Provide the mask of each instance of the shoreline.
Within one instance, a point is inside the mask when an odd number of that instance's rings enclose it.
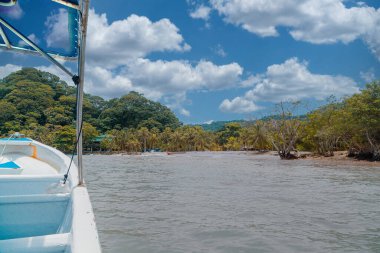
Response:
[[[361,160],[351,157],[347,156],[348,152],[346,151],[336,151],[333,156],[328,157],[315,155],[311,153],[306,154],[306,158],[299,158],[301,159],[313,161],[317,161],[321,163],[325,163],[329,165],[333,164],[342,165],[352,165],[359,166],[376,167],[380,167],[380,163],[379,161],[375,161]]]
[[[379,167],[380,169],[380,161],[359,160],[353,157],[348,157],[348,152],[346,151],[335,151],[333,156],[326,156],[318,155],[308,151],[302,151],[298,153],[301,157],[297,158],[299,159],[294,159],[294,161],[301,160],[311,161],[315,161],[321,164],[332,165],[351,165],[358,166],[375,167]],[[275,151],[268,151],[271,155],[278,156],[277,152]]]
[[[334,156],[328,157],[314,154],[311,152],[306,152],[304,151],[299,153],[302,157],[293,160],[295,161],[300,160],[313,161],[317,161],[320,163],[324,163],[327,165],[350,165],[361,166],[376,167],[380,167],[380,161],[375,161],[359,160],[351,157],[347,157],[347,151],[338,151],[334,152]],[[263,152],[255,151],[198,151],[176,152],[114,152],[110,152],[106,151],[104,152],[98,152],[86,153],[84,154],[89,156],[94,155],[99,155],[122,156],[144,156],[149,155],[153,156],[158,155],[158,156],[175,155],[182,155],[192,153],[203,153],[207,152],[216,153],[244,153],[252,155],[263,155],[278,156],[277,151],[267,151]]]

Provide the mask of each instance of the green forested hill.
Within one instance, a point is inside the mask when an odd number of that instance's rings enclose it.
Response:
[[[242,120],[235,120],[231,121],[214,121],[210,123],[201,124],[198,126],[201,126],[205,131],[209,131],[213,132],[217,131],[222,130],[225,125],[229,123],[243,123],[246,121]]]
[[[74,138],[74,127],[76,100],[76,88],[68,85],[58,77],[52,74],[31,68],[25,68],[7,76],[0,81],[0,135],[5,135],[10,132],[19,131],[25,132],[30,136],[48,143],[55,143]],[[131,92],[125,96],[107,101],[100,97],[85,94],[84,107],[84,116],[85,122],[84,131],[88,138],[99,133],[112,129],[118,129],[146,127],[150,129],[155,127],[162,130],[166,127],[176,128],[181,124],[174,114],[165,106],[147,99],[137,92]],[[67,147],[57,145],[63,150]]]
[[[257,120],[231,120],[233,121],[214,121],[210,123],[200,124],[196,126],[201,126],[205,131],[214,132],[220,131],[221,130],[227,125],[233,123],[237,123],[241,125],[242,127],[246,127],[252,125],[253,123],[254,125]],[[263,121],[269,121],[275,119],[280,119],[280,115],[269,115],[271,116],[266,116],[259,119],[258,120]],[[286,117],[289,119],[294,118],[305,120],[306,120],[307,116],[308,115],[299,115],[297,116],[290,116]]]
[[[170,109],[157,102],[152,101],[147,99],[137,92],[130,92],[129,94],[122,97],[113,99],[107,102],[104,108],[101,112],[99,118],[101,124],[100,129],[104,130],[147,127],[148,129],[157,128],[161,131],[166,127],[175,128],[179,127],[180,123],[179,121]]]

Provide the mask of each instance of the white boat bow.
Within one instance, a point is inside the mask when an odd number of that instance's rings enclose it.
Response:
[[[0,252],[9,253],[13,252],[64,253],[96,253],[101,252],[100,245],[93,212],[87,189],[84,185],[78,186],[78,168],[72,163],[66,184],[62,182],[70,163],[70,158],[57,150],[34,140],[23,138],[21,139],[0,140],[0,151],[5,149],[0,159]]]

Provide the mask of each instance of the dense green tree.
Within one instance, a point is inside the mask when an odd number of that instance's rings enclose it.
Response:
[[[240,136],[240,132],[242,128],[241,124],[240,124],[236,122],[232,122],[234,123],[229,123],[225,124],[223,128],[219,131],[218,132],[219,136],[218,140],[220,145],[224,145],[227,144],[231,136],[232,137],[237,138]]]
[[[83,142],[84,146],[90,146],[92,142],[95,137],[99,136],[99,133],[97,129],[89,123],[85,122],[84,122],[82,127],[83,137]]]
[[[162,131],[163,132],[159,134],[159,139],[160,147],[164,150],[169,150],[169,147],[171,143],[171,138],[173,131],[171,128],[167,127]]]
[[[141,146],[143,147],[143,151],[146,152],[147,150],[147,143],[150,137],[151,137],[151,133],[149,132],[148,128],[144,127],[141,127],[137,132],[138,137],[142,145]]]
[[[353,130],[350,146],[351,149],[367,158],[375,160],[380,160],[380,81],[369,83],[361,93],[356,94],[345,100],[344,105],[349,117],[349,123]]]
[[[71,153],[74,148],[74,147],[76,140],[76,131],[74,127],[72,126],[57,126],[53,131],[51,134],[52,136],[52,145],[58,149],[64,152]]]
[[[302,141],[302,145],[308,150],[312,150],[321,155],[331,156],[335,150],[349,149],[349,155],[361,158],[373,160],[380,160],[380,82],[377,81],[367,85],[365,89],[358,93],[339,102],[334,101],[319,109],[309,113]]]
[[[139,122],[138,128],[146,127],[146,128],[150,130],[151,129],[155,128],[158,129],[163,129],[163,125],[159,122],[156,120],[152,118],[148,118],[150,119],[144,120],[140,123]]]
[[[158,127],[161,131],[165,127],[177,128],[180,124],[179,121],[170,110],[170,109],[156,102],[150,101],[137,92],[130,92],[129,94],[118,99],[111,99],[107,108],[101,113],[100,117],[106,129],[138,128],[139,124],[148,124],[146,125],[140,125],[147,127]]]
[[[241,144],[241,148],[245,150],[269,150],[271,146],[268,139],[267,134],[267,128],[265,124],[265,122],[259,120],[252,123],[248,124],[244,127],[242,129],[240,132],[240,137],[239,139]]]
[[[14,121],[18,112],[17,108],[11,103],[6,101],[7,100],[0,100],[0,131],[3,131],[4,126],[7,122],[11,122]]]
[[[71,109],[67,107],[58,105],[60,106],[51,107],[47,108],[44,112],[46,119],[46,123],[56,125],[69,125],[73,123],[73,119]]]
[[[342,103],[332,102],[327,105],[320,108],[308,114],[307,124],[305,126],[301,144],[302,149],[311,150],[321,155],[328,156],[332,156],[334,151],[344,146],[344,141],[350,138],[349,136],[348,129],[342,125],[342,117],[346,118]]]
[[[16,84],[21,81],[27,81],[45,84],[50,86],[55,92],[55,100],[62,95],[75,94],[75,88],[69,86],[63,81],[58,77],[48,72],[40,71],[33,68],[23,68],[23,69],[12,73],[6,77],[2,80],[0,80],[0,98],[4,97],[10,92],[14,89]]]
[[[18,110],[19,114],[26,115],[30,117],[34,117],[40,124],[45,124],[45,119],[43,111],[54,104],[54,100],[53,98],[55,94],[53,90],[50,86],[40,83],[22,80],[15,84],[15,86],[13,90],[5,96],[4,100],[13,104]]]

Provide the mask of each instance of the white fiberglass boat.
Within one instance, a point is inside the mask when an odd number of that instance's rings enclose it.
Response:
[[[83,120],[82,113],[86,38],[89,4],[89,0],[0,0],[0,48],[11,51],[43,56],[71,77],[77,88],[76,121],[77,138],[74,144],[77,155],[77,168],[71,159],[55,149],[27,138],[20,138],[16,135],[10,138],[0,140],[0,253],[59,253],[97,253],[101,250],[91,204],[83,178],[82,159],[82,130]],[[63,34],[63,28],[57,36],[67,39],[67,43],[61,48],[49,47],[49,43],[42,42],[38,45],[20,31],[23,30],[29,34],[35,30],[41,34],[47,18],[58,12],[67,17],[67,35]],[[78,73],[73,75],[69,69],[55,59],[72,60],[77,60]],[[23,14],[16,22],[12,18],[12,13],[19,13],[21,9]],[[65,26],[65,21],[58,27]],[[18,26],[12,26],[11,21]]]
[[[4,151],[0,159],[0,252],[10,253],[15,252],[45,253],[72,252],[81,252],[96,253],[101,251],[93,213],[86,186],[78,186],[78,171],[76,166],[72,164],[66,183],[63,184],[64,176],[70,165],[70,158],[59,151],[43,144],[27,138],[0,139],[0,151]]]

